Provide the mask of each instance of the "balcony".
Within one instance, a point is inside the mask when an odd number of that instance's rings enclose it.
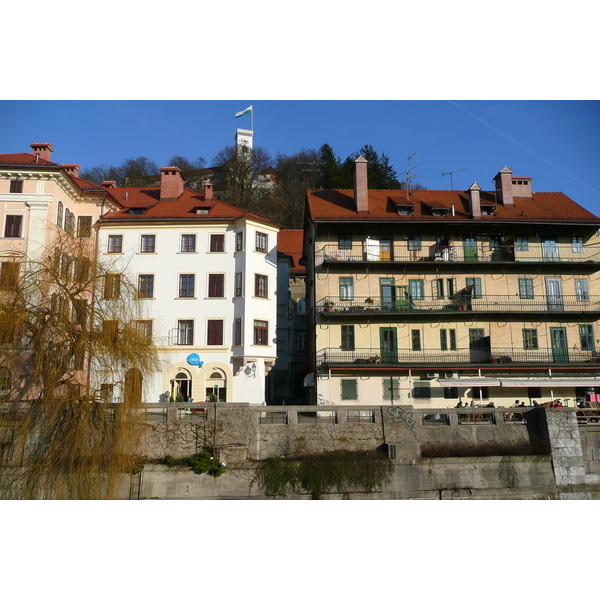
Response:
[[[342,350],[338,348],[324,348],[317,353],[317,365],[326,368],[405,367],[424,367],[431,368],[447,366],[470,365],[478,366],[483,365],[557,365],[561,366],[570,365],[594,364],[600,369],[600,352],[593,350],[584,350],[573,348],[551,348],[526,350],[515,348],[485,348],[480,347],[445,351],[437,350],[422,350],[371,348],[360,348],[353,350]]]
[[[565,313],[600,312],[600,296],[588,296],[584,298],[575,295],[559,296],[538,295],[534,298],[519,298],[519,296],[501,296],[497,295],[474,298],[468,293],[460,293],[453,295],[451,299],[445,298],[435,299],[431,298],[411,299],[404,290],[404,286],[397,286],[396,298],[388,299],[377,297],[355,297],[351,299],[344,299],[334,296],[325,297],[317,302],[316,309],[318,314],[325,316],[343,316],[352,318],[360,316],[388,315],[414,313],[449,312],[534,313],[561,312]]]
[[[389,241],[367,239],[353,241],[351,247],[340,249],[338,244],[326,244],[316,251],[316,266],[327,263],[385,262],[400,263],[430,262],[449,263],[588,263],[600,263],[600,248],[594,244],[574,246],[568,244],[529,243],[526,247],[514,245],[498,245],[490,241],[469,241],[445,244],[422,242],[419,249],[410,249],[408,241]]]

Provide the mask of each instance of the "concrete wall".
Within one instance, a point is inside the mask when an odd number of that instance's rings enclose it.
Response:
[[[183,405],[169,405],[169,414],[149,411],[166,409],[149,407],[142,425],[144,432],[141,453],[150,459],[169,455],[177,457],[188,456],[205,447],[215,448],[218,457],[229,469],[218,478],[151,464],[145,467],[134,496],[149,499],[201,498],[206,499],[264,499],[263,491],[253,484],[254,461],[271,456],[338,450],[386,449],[394,459],[393,479],[374,494],[366,494],[352,489],[334,490],[323,498],[416,499],[561,499],[600,498],[600,427],[585,428],[581,436],[574,411],[567,409],[530,409],[523,420],[516,420],[505,410],[479,409],[470,416],[464,409],[451,409],[433,414],[404,407],[372,407],[358,411],[342,407],[261,407],[211,404],[205,414],[188,414]],[[496,444],[508,450],[502,455],[482,456],[452,456],[451,448],[458,454],[470,447],[483,454]],[[290,490],[289,499],[310,497],[301,490]],[[437,446],[439,456],[425,457],[424,451]],[[506,452],[516,447],[523,449],[523,454],[511,455]]]

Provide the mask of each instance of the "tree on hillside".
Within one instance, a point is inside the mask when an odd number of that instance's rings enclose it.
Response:
[[[100,165],[80,172],[80,177],[86,180],[99,185],[104,181],[115,181],[118,187],[145,187],[149,185],[148,178],[159,173],[159,168],[154,161],[142,156],[135,158],[126,158],[120,165],[116,166]]]
[[[180,155],[174,155],[169,160],[167,166],[174,166],[179,168],[186,179],[196,171],[205,167],[206,166],[206,162],[204,158],[200,157],[194,160],[190,160]]]
[[[319,150],[319,159],[321,163],[321,168],[319,182],[319,187],[323,189],[336,189],[341,188],[341,161],[335,154],[332,148],[329,144],[324,144]]]
[[[61,499],[86,499],[115,497],[122,478],[132,467],[137,447],[138,428],[131,414],[140,400],[142,380],[157,367],[156,349],[149,341],[139,302],[132,301],[137,291],[122,273],[113,272],[109,265],[99,264],[95,257],[93,238],[75,238],[59,229],[52,247],[29,257],[27,263],[14,261],[0,276],[0,376],[2,392],[0,396],[0,497],[20,499],[56,498]],[[111,396],[122,401],[118,405],[107,402]]]

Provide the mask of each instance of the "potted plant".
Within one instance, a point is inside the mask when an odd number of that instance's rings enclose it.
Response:
[[[370,311],[371,309],[372,311],[372,307],[374,303],[374,302],[373,298],[369,297],[365,299],[365,303]]]
[[[323,305],[326,311],[326,312],[330,312],[332,307],[334,306],[334,302],[329,300],[327,301],[325,301]]]

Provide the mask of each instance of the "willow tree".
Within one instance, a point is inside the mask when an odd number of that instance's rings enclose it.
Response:
[[[0,491],[4,498],[100,499],[116,497],[123,476],[134,468],[139,431],[135,416],[141,397],[139,383],[157,367],[156,350],[148,336],[147,324],[139,310],[142,303],[135,302],[136,290],[124,275],[97,261],[93,236],[79,238],[58,230],[51,248],[41,249],[26,258],[13,253],[13,258],[3,263],[0,278]]]

